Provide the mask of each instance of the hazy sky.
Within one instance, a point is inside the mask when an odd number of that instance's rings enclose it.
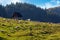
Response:
[[[9,4],[12,2],[13,3],[19,2],[26,3],[34,4],[35,5],[42,8],[50,8],[60,6],[60,0],[0,0],[0,4],[4,5]]]

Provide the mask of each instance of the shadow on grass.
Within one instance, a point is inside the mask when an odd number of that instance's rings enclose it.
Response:
[[[0,37],[0,40],[8,40],[6,38]]]

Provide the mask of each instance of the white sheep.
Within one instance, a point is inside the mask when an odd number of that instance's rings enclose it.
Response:
[[[27,19],[27,21],[31,21],[31,19]]]

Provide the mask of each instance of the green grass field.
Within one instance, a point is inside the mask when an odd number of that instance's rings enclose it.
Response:
[[[17,20],[4,18],[0,18],[0,40],[60,40],[60,24],[51,23],[41,22],[37,22],[24,20]]]

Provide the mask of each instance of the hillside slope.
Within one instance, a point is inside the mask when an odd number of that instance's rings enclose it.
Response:
[[[17,20],[4,18],[0,18],[0,40],[60,40],[60,24],[48,23],[44,22],[46,23],[42,22],[37,22],[31,21],[27,20],[29,21],[25,20]]]
[[[49,12],[60,16],[60,6],[56,7],[47,9]]]

